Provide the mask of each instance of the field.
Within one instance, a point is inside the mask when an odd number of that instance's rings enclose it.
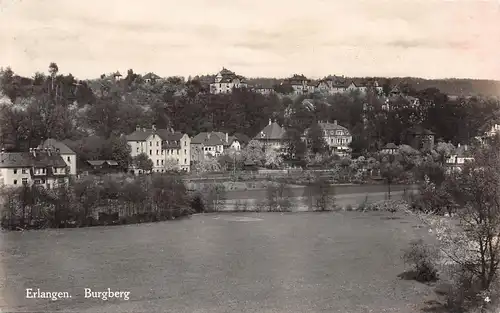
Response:
[[[380,212],[337,212],[333,213],[276,213],[216,214],[196,215],[188,219],[170,222],[109,227],[4,233],[0,234],[2,244],[0,284],[2,291],[0,311],[133,312],[349,312],[421,312],[424,301],[434,298],[432,287],[397,277],[406,269],[401,259],[402,251],[412,239],[429,237],[428,232],[413,217]],[[84,299],[83,288],[102,290],[130,291],[130,301],[115,300]],[[25,288],[39,288],[46,291],[68,291],[73,298],[55,301],[25,298]]]

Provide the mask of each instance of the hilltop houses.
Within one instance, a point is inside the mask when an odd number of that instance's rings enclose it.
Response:
[[[213,157],[217,157],[221,155],[229,149],[236,151],[241,151],[241,144],[235,136],[231,136],[227,133],[217,132],[203,132],[198,134],[191,139],[191,162],[198,162],[204,160],[208,156]]]
[[[244,88],[249,87],[245,80],[244,76],[237,75],[233,72],[225,68],[223,68],[216,76],[213,83],[210,84],[210,93],[215,94],[227,94],[232,92],[233,88]]]
[[[136,127],[135,131],[126,137],[128,143],[131,148],[131,156],[135,157],[142,153],[146,154],[150,158],[153,163],[153,172],[165,172],[169,169],[167,165],[172,161],[177,164],[177,169],[189,172],[191,160],[190,145],[191,140],[188,135],[180,132],[175,132],[172,128],[171,130],[163,129],[157,129],[154,124],[151,129]]]

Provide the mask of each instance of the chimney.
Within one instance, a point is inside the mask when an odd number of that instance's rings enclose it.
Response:
[[[174,129],[172,128],[170,128],[171,133],[175,133]]]
[[[35,158],[36,156],[36,151],[37,149],[36,148],[32,148],[32,153]]]
[[[146,128],[142,128],[142,131],[145,132],[146,132]]]
[[[210,138],[211,133],[207,133],[207,139],[211,139]]]
[[[141,130],[139,125],[136,126],[136,131],[140,131]]]
[[[461,143],[458,143],[458,147],[459,149],[461,145],[459,144]]]
[[[269,119],[269,125],[273,124],[272,123],[272,121],[270,117]]]
[[[229,136],[227,132],[225,135],[226,144],[227,142],[228,144],[228,138]]]
[[[334,125],[338,125],[337,120],[334,120]]]
[[[51,156],[51,148],[48,148],[47,151],[49,156]]]
[[[155,124],[152,124],[152,130],[156,130],[156,128]]]

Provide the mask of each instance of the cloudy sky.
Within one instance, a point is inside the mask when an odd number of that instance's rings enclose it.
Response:
[[[36,71],[47,71],[49,62],[57,62],[61,71],[82,78],[88,78],[118,70],[125,72],[130,68],[139,73],[153,71],[162,76],[179,75],[184,76],[217,72],[223,66],[246,76],[272,76],[283,77],[295,73],[301,73],[313,77],[321,77],[330,74],[364,76],[462,77],[500,79],[500,0],[229,0],[88,0],[82,1],[60,0],[0,0],[0,66],[11,66],[18,74],[31,75]]]

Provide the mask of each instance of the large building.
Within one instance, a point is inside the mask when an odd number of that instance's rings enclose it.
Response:
[[[215,94],[227,94],[232,92],[233,88],[244,88],[248,87],[244,77],[237,75],[233,72],[225,68],[223,68],[216,76],[214,82],[210,84],[210,93]]]
[[[239,141],[233,136],[229,136],[229,133],[215,132],[203,132],[198,134],[191,139],[191,160],[194,162],[198,162],[204,160],[208,156],[213,157],[217,157],[221,155],[230,148],[236,151],[241,151],[241,145]]]
[[[55,187],[67,185],[69,181],[69,167],[61,155],[58,150],[35,148],[29,152],[0,152],[0,185],[10,187],[19,187],[25,185],[36,185],[50,189]]]
[[[77,157],[76,153],[63,143],[56,140],[52,138],[49,138],[42,143],[38,148],[45,149],[50,149],[53,151],[58,151],[61,156],[66,163],[69,168],[69,175],[77,175]]]
[[[332,123],[328,122],[319,122],[318,124],[323,131],[323,136],[325,141],[330,149],[331,153],[336,154],[340,156],[345,156],[349,155],[351,151],[350,144],[352,141],[352,136],[347,128],[338,124],[336,120]]]
[[[158,129],[153,125],[151,129],[136,127],[135,131],[126,137],[131,149],[131,156],[135,157],[142,153],[146,154],[150,158],[153,163],[153,172],[168,172],[171,162],[177,163],[177,170],[190,171],[190,143],[191,141],[189,136],[180,132],[176,132],[172,130]]]
[[[280,84],[290,86],[293,90],[294,95],[301,95],[313,93],[315,92],[316,87],[314,82],[303,75],[295,74],[290,78],[286,79]]]

